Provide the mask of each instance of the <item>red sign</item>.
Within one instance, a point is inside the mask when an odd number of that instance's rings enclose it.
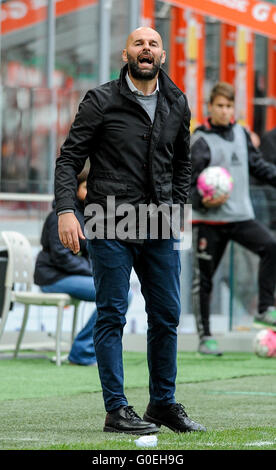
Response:
[[[202,14],[215,17],[226,23],[245,26],[254,31],[269,37],[276,38],[276,5],[264,1],[254,0],[163,0],[182,8],[189,8]]]
[[[142,26],[147,26],[153,28],[154,28],[154,6],[155,0],[142,0],[141,9],[142,16],[141,21]]]
[[[5,3],[2,3],[0,12],[1,28],[1,33],[5,34],[21,29],[46,20],[47,16],[47,10],[48,0],[11,0]],[[90,6],[98,2],[96,0],[56,0],[56,16],[60,16],[73,11]]]

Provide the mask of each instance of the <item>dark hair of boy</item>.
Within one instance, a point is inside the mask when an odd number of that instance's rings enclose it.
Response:
[[[212,104],[217,96],[222,96],[230,101],[234,102],[235,98],[235,92],[234,88],[231,84],[224,82],[218,82],[211,90],[209,102]]]

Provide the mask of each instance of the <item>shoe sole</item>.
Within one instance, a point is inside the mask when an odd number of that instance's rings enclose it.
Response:
[[[159,432],[159,427],[154,430],[142,430],[138,431],[130,430],[129,431],[125,430],[121,430],[114,428],[106,426],[103,429],[104,432],[108,432],[128,434],[137,435],[145,435],[154,434],[158,432]]]
[[[198,430],[191,430],[187,429],[183,431],[181,431],[166,423],[151,417],[152,416],[147,415],[147,413],[145,413],[143,417],[144,420],[156,424],[156,425],[161,427],[161,425],[162,425],[170,429],[176,433],[180,434],[184,433],[193,432],[202,432],[206,431],[206,429]]]
[[[276,331],[276,325],[270,325],[266,323],[257,321],[254,321],[253,326],[256,328],[262,328],[269,329],[275,331]]]
[[[150,422],[159,426],[163,425],[163,426],[167,427],[173,431],[177,433],[188,432],[193,432],[188,430],[184,431],[181,431],[166,423],[151,417],[145,413],[143,417],[143,420]]]
[[[217,358],[218,357],[213,355],[201,353],[197,351],[195,354],[196,358],[202,360],[209,360],[211,361]]]
[[[202,356],[214,357],[214,356],[218,357],[223,356],[223,353],[221,352],[204,352],[198,351],[198,354]]]

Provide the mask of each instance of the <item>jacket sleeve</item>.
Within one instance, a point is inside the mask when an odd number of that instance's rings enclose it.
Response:
[[[59,270],[64,272],[68,275],[77,275],[92,276],[92,271],[90,262],[88,257],[82,256],[81,254],[75,255],[68,248],[64,248],[60,241],[58,234],[58,219],[56,215],[49,220],[47,233],[48,241],[49,252],[51,261]]]
[[[92,155],[94,146],[96,145],[97,130],[101,124],[103,115],[101,107],[94,91],[90,90],[85,96],[79,107],[78,112],[75,118],[68,135],[64,143],[61,148],[60,156],[56,159],[55,180],[55,189],[56,213],[66,209],[74,209],[77,187],[77,176],[82,170],[87,159]]]
[[[249,170],[250,174],[262,182],[269,184],[276,187],[276,166],[272,163],[268,162],[263,158],[262,154],[253,144],[251,140],[250,136],[246,130],[244,129],[247,138],[248,156]]]
[[[197,189],[197,180],[200,173],[209,165],[211,156],[209,147],[205,140],[200,136],[191,146],[192,175],[191,186],[191,197],[192,205],[194,209],[206,211],[208,210],[202,203],[202,197],[199,193]]]
[[[180,128],[174,145],[173,172],[173,180],[172,184],[173,198],[173,204],[185,204],[190,193],[191,175],[190,143],[190,121],[191,115],[185,95],[184,96],[185,102],[184,113]]]
[[[261,140],[260,149],[264,159],[269,162],[274,163],[276,163],[276,128],[274,128],[274,129],[265,133]]]

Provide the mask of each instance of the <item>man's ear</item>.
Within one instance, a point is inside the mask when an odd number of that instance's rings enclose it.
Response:
[[[128,62],[127,54],[127,50],[125,48],[122,52],[122,58],[123,62]]]
[[[161,60],[161,64],[164,64],[166,59],[166,51],[164,50],[162,51]]]

